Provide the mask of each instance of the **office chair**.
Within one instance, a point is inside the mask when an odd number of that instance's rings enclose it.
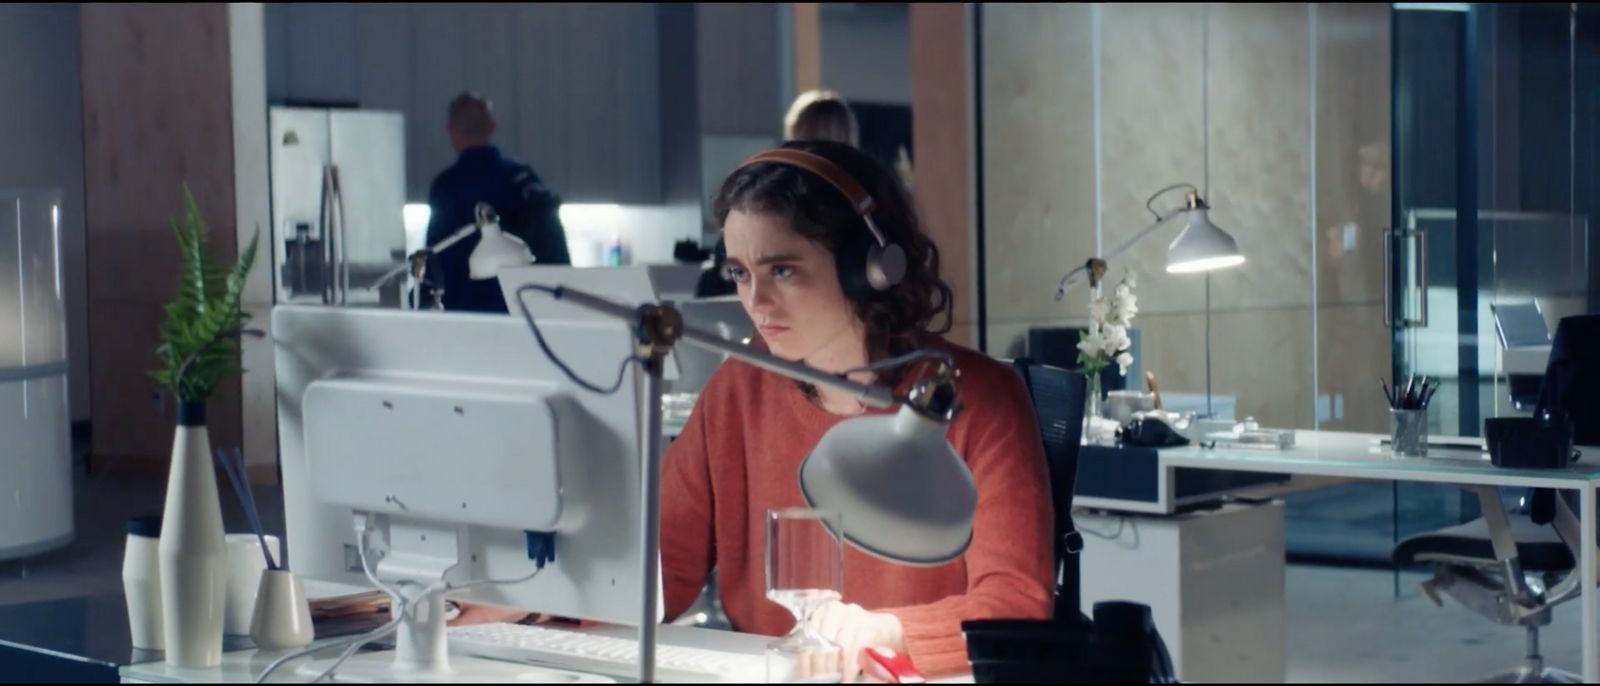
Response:
[[[1392,557],[1398,565],[1432,563],[1434,576],[1422,583],[1422,590],[1436,605],[1442,605],[1438,592],[1445,592],[1466,607],[1496,622],[1526,628],[1527,648],[1521,666],[1488,680],[1501,683],[1580,683],[1576,674],[1545,667],[1539,648],[1539,627],[1549,625],[1553,606],[1581,595],[1581,575],[1575,565],[1580,558],[1578,520],[1569,501],[1546,489],[1536,490],[1530,511],[1507,514],[1494,487],[1474,487],[1484,516],[1468,523],[1410,537],[1395,547]],[[1600,445],[1600,354],[1600,314],[1564,318],[1558,328],[1536,413],[1564,414],[1573,426],[1577,445]]]
[[[1079,553],[1082,549],[1082,538],[1072,519],[1072,502],[1080,449],[1086,398],[1086,377],[1081,373],[1035,362],[1027,358],[1018,358],[1012,362],[1027,387],[1033,402],[1041,432],[1048,468],[1055,519],[1053,544],[1057,573],[1054,616],[1057,621],[1072,619],[1087,621],[1080,609]]]

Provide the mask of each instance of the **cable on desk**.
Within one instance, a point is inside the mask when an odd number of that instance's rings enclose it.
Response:
[[[484,579],[455,584],[442,580],[426,586],[413,598],[409,598],[379,580],[372,570],[369,560],[367,535],[375,533],[375,529],[368,527],[360,533],[359,555],[364,573],[370,582],[391,596],[391,604],[397,609],[389,622],[365,634],[345,640],[346,648],[336,660],[308,683],[316,683],[328,678],[351,657],[367,644],[385,637],[395,632],[401,623],[416,610],[415,602],[435,592],[441,593],[483,585],[512,585],[530,581],[542,571],[542,566],[522,578],[504,580]],[[268,665],[257,678],[255,684],[264,683],[267,678],[284,664],[296,659],[330,648],[330,645],[312,646],[281,656]],[[422,585],[417,583],[401,581],[398,585]]]

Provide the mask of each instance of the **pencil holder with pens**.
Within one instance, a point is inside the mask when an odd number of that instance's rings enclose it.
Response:
[[[1391,408],[1390,419],[1392,452],[1397,456],[1406,457],[1425,457],[1427,453],[1428,434],[1426,409],[1405,409]]]
[[[1400,457],[1425,457],[1427,453],[1428,436],[1427,423],[1427,409],[1433,395],[1437,391],[1439,382],[1423,376],[1419,385],[1417,376],[1412,375],[1404,385],[1396,383],[1392,390],[1387,383],[1380,381],[1390,408],[1390,443],[1393,454]]]

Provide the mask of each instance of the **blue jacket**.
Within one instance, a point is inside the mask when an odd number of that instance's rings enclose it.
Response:
[[[431,245],[446,238],[475,219],[474,209],[479,202],[487,202],[493,206],[505,231],[524,240],[534,254],[537,264],[571,264],[558,212],[561,201],[558,195],[546,187],[528,165],[505,158],[494,145],[463,149],[456,163],[439,174],[430,187],[429,200],[431,214],[426,241]],[[474,234],[429,259],[427,280],[445,290],[441,300],[446,310],[507,313],[508,309],[497,279],[471,280],[468,266],[470,254],[478,244],[479,236]]]

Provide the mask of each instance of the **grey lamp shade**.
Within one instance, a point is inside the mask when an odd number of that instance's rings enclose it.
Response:
[[[963,554],[972,540],[972,521],[977,502],[976,484],[970,471],[946,438],[946,426],[903,406],[896,414],[871,415],[845,420],[826,433],[799,468],[801,490],[810,507],[839,513],[845,540],[874,556],[896,563],[927,567],[948,562]]]
[[[1187,211],[1189,217],[1187,226],[1169,246],[1166,272],[1171,273],[1188,273],[1209,271],[1238,265],[1245,262],[1245,258],[1240,251],[1235,238],[1211,222],[1204,206]]]

